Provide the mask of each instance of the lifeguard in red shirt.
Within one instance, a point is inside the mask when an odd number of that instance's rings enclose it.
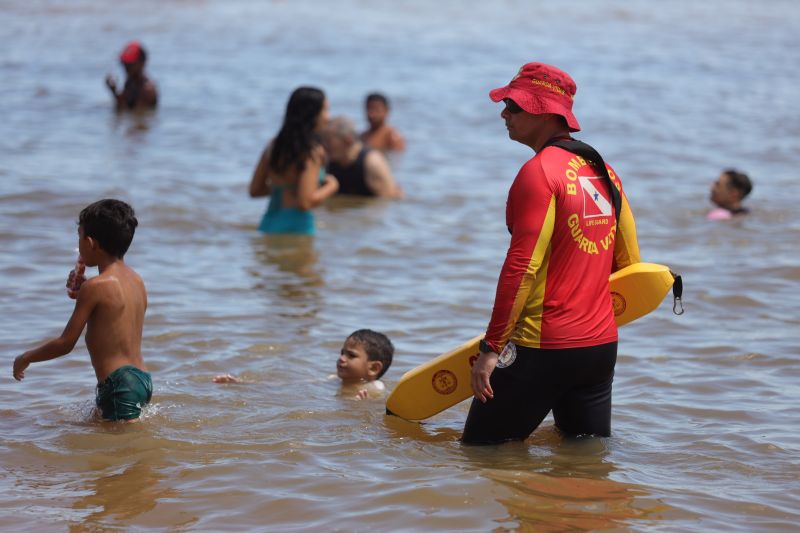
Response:
[[[463,440],[469,443],[490,443],[527,438],[552,409],[557,427],[568,435],[610,435],[611,388],[617,351],[617,330],[607,281],[611,272],[640,261],[634,218],[618,177],[592,148],[571,138],[571,133],[581,129],[571,109],[577,86],[569,75],[553,66],[528,62],[508,85],[490,92],[491,100],[506,103],[502,114],[511,139],[531,147],[537,154],[522,166],[509,191],[505,218],[512,238],[499,278],[492,317],[472,373],[473,403],[465,425]]]

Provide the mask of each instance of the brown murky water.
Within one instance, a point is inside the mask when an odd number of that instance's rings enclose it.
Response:
[[[5,377],[0,384],[0,529],[11,531],[196,531],[387,531],[410,530],[632,531],[795,530],[800,517],[798,313],[800,309],[796,163],[800,155],[799,56],[796,38],[800,9],[794,1],[629,2],[605,0],[541,6],[522,1],[374,3],[347,0],[331,10],[325,2],[56,2],[9,0],[0,3],[0,112],[0,296]],[[622,176],[635,211],[644,259],[664,263],[684,274],[686,315],[675,318],[667,305],[621,331],[612,438],[571,441],[560,438],[549,419],[527,442],[484,448],[463,447],[458,440],[468,404],[462,404],[421,425],[385,416],[381,400],[356,402],[340,396],[336,382],[327,380],[344,336],[361,326],[385,331],[397,344],[396,360],[385,379],[390,389],[404,372],[483,330],[489,317],[496,279],[508,241],[503,216],[506,188],[530,151],[509,141],[487,90],[504,83],[528,59],[560,64],[578,80],[576,112],[584,127],[583,138],[597,147]],[[247,199],[246,185],[261,148],[278,127],[289,91],[304,83],[325,88],[333,111],[363,120],[361,102],[367,91],[384,90],[394,99],[394,121],[408,137],[409,151],[391,162],[409,198],[400,203],[336,201],[318,211],[319,233],[313,240],[265,240],[254,229],[266,202]],[[91,421],[94,378],[82,340],[70,357],[32,366],[21,384],[11,378],[12,357],[61,330],[71,310],[62,282],[74,259],[75,220],[81,207],[107,195],[125,198],[136,207],[141,224],[127,259],[144,276],[151,294],[143,350],[155,379],[154,401],[141,424],[120,429]],[[152,116],[114,118],[103,82],[122,44],[139,37],[150,50],[150,70],[162,93],[161,108]],[[739,166],[754,178],[750,217],[730,222],[706,222],[708,186],[722,168]],[[211,384],[212,375],[231,371],[253,381],[245,386]]]

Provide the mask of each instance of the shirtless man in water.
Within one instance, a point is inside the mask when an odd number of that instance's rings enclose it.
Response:
[[[81,272],[72,271],[67,281],[68,295],[76,301],[74,311],[61,335],[17,357],[13,365],[13,375],[18,381],[24,378],[27,367],[32,363],[55,359],[71,352],[86,326],[85,341],[98,382],[96,397],[96,403],[104,419],[114,421],[136,421],[140,416],[142,407],[150,401],[152,394],[151,376],[146,370],[141,352],[141,343],[147,296],[143,281],[136,272],[125,264],[123,258],[129,247],[138,222],[130,205],[118,200],[106,199],[91,204],[80,212],[78,224],[80,258],[85,265],[99,267],[99,275],[86,281]]]
[[[144,70],[147,54],[138,41],[133,41],[126,46],[120,55],[120,60],[126,71],[126,80],[122,91],[118,91],[116,79],[110,73],[106,78],[106,84],[114,97],[117,111],[130,110],[153,109],[157,104],[157,94],[155,86],[151,80],[145,75]]]
[[[367,96],[366,101],[366,113],[370,128],[361,134],[361,140],[369,147],[383,151],[401,151],[405,149],[405,141],[398,131],[387,123],[387,119],[389,112],[389,103],[387,98],[383,94],[377,93],[372,93]]]

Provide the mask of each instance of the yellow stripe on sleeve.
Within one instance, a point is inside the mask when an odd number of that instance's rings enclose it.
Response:
[[[635,220],[631,209],[628,203],[626,195],[622,194],[622,207],[617,227],[614,250],[614,271],[621,269],[630,265],[641,261],[635,224]]]
[[[536,332],[536,339],[525,339],[525,346],[537,347],[540,339],[541,327],[541,318],[544,296],[547,267],[550,255],[550,245],[555,223],[556,207],[556,197],[552,196],[545,217],[525,273],[518,289],[509,318],[503,333],[503,346],[517,329],[517,323],[524,308],[526,312],[526,318]],[[536,342],[536,346],[531,346],[532,342]],[[532,290],[534,298],[530,298]]]

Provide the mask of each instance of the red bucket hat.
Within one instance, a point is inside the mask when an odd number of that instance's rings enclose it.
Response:
[[[494,102],[498,102],[506,98],[510,98],[529,114],[543,114],[547,113],[560,115],[564,117],[571,131],[580,131],[580,126],[572,111],[573,98],[576,92],[576,85],[573,79],[565,72],[553,66],[536,62],[524,64],[509,84],[504,87],[492,90],[489,95]]]
[[[126,45],[120,55],[120,61],[124,64],[129,64],[134,63],[140,59],[143,55],[143,49],[138,41],[132,41]]]

